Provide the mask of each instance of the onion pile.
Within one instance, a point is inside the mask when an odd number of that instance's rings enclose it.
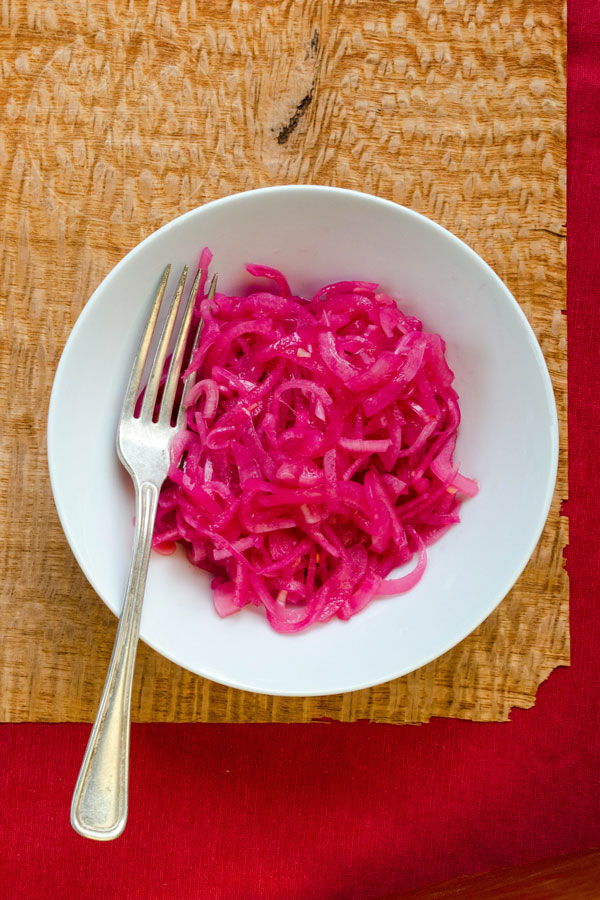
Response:
[[[264,266],[247,265],[249,274],[269,280],[275,291],[257,291],[245,296],[205,296],[203,279],[195,312],[196,323],[203,319],[201,337],[182,379],[194,372],[195,382],[186,397],[187,429],[178,436],[169,475],[160,495],[152,546],[165,554],[174,551],[176,542],[184,543],[190,561],[211,575],[216,613],[225,617],[249,604],[264,607],[269,622],[277,632],[295,632],[335,616],[348,620],[376,597],[407,591],[418,582],[426,568],[426,548],[459,520],[460,501],[477,493],[477,483],[460,474],[453,457],[461,415],[441,336],[424,332],[420,320],[403,314],[394,300],[369,282],[349,281],[326,285],[309,300],[294,295],[281,272]],[[411,573],[389,578],[395,568],[415,560]],[[211,255],[206,249],[200,258],[204,274]]]

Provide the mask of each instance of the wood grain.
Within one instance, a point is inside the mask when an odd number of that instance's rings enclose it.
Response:
[[[460,877],[444,883],[387,896],[379,900],[597,900],[600,895],[600,850],[594,849],[570,855],[556,857],[540,862],[469,876]]]
[[[62,533],[51,498],[45,456],[45,417],[54,370],[71,327],[93,289],[120,258],[143,237],[182,211],[231,192],[277,183],[309,182],[358,188],[403,203],[439,221],[476,249],[508,284],[534,328],[548,362],[558,402],[562,443],[557,488],[544,536],[517,586],[481,628],[444,657],[403,679],[355,694],[314,699],[283,699],[242,693],[206,682],[140,646],[133,705],[136,720],[307,721],[322,717],[420,723],[434,716],[506,721],[512,707],[531,707],[540,681],[569,660],[568,589],[562,555],[568,524],[558,513],[567,491],[565,289],[565,61],[564,10],[543,0],[410,0],[342,0],[265,3],[182,0],[177,2],[5,0],[0,10],[0,175],[1,409],[0,528],[2,659],[0,674],[1,720],[92,720],[116,630],[114,618],[84,581]]]

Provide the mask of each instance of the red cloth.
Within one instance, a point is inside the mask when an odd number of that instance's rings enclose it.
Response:
[[[95,844],[79,837],[69,829],[69,804],[89,725],[7,725],[0,727],[2,793],[0,871],[0,896],[6,900],[40,898],[125,898],[129,900],[360,900],[434,881],[600,845],[600,424],[600,295],[600,28],[597,2],[574,0],[570,3],[569,116],[569,185],[570,523],[568,564],[571,580],[573,667],[555,671],[540,689],[535,709],[514,712],[510,724],[481,724],[440,719],[420,727],[347,724],[221,726],[133,726],[130,820],[125,835],[112,844]]]

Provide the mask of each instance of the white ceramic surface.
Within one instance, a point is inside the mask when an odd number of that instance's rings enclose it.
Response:
[[[457,453],[464,473],[480,479],[481,493],[462,507],[462,522],[430,549],[428,570],[417,587],[405,595],[378,600],[347,623],[336,619],[296,635],[277,635],[255,607],[223,620],[213,611],[208,576],[189,565],[181,552],[172,557],[152,556],[141,628],[142,639],[175,662],[210,679],[247,690],[284,695],[313,695],[343,692],[380,683],[416,669],[454,646],[492,612],[514,583],[534,549],[547,515],[556,475],[558,435],[554,395],[540,348],[518,304],[493,271],[461,241],[420,214],[370,195],[324,187],[287,186],[247,192],[212,202],[167,224],[130,252],[103,281],[84,308],[66,345],[54,381],[48,421],[48,458],[55,501],[67,539],[88,580],[114,613],[119,613],[128,566],[133,530],[133,489],[115,454],[115,429],[131,362],[161,271],[168,260],[175,264],[169,287],[173,287],[179,263],[195,264],[201,246],[210,245],[221,291],[235,291],[250,283],[243,264],[251,261],[281,268],[296,292],[309,294],[323,284],[342,279],[369,279],[402,296],[402,308],[444,336],[463,415]]]

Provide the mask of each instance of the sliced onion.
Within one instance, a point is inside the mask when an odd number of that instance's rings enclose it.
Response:
[[[178,541],[184,544],[191,563],[211,573],[216,612],[227,617],[249,603],[263,608],[273,629],[288,634],[335,617],[349,619],[378,597],[406,592],[416,585],[426,569],[428,546],[459,521],[461,501],[478,493],[477,483],[461,474],[453,458],[461,416],[441,336],[424,332],[420,320],[404,315],[392,299],[371,282],[347,281],[324,286],[310,301],[293,295],[283,274],[267,266],[248,266],[251,275],[272,280],[278,292],[256,291],[245,296],[216,295],[208,300],[205,287],[211,255],[206,248],[200,256],[201,286],[193,318],[204,323],[199,344],[182,378],[192,373],[196,381],[186,396],[187,428],[174,439],[171,470],[160,494],[153,541],[156,551],[170,554]],[[410,573],[394,578],[393,570],[415,559]]]

